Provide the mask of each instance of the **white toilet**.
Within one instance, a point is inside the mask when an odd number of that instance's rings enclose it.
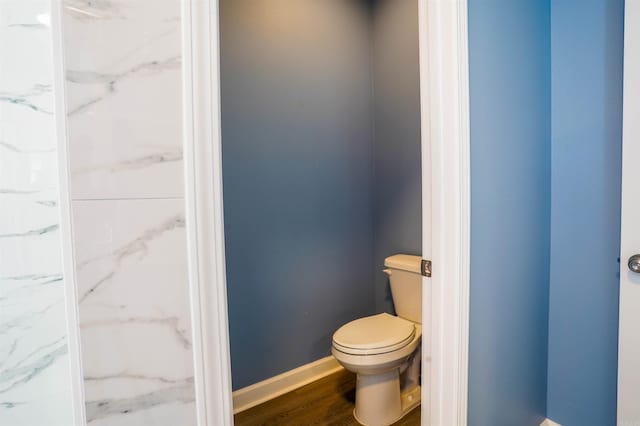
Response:
[[[368,426],[384,426],[392,424],[401,418],[420,403],[420,372],[422,327],[421,326],[422,278],[420,273],[421,257],[417,256],[398,254],[385,259],[385,272],[390,278],[393,301],[397,316],[390,315],[385,313],[362,318],[350,322],[338,329],[333,335],[332,354],[346,369],[357,374],[355,417],[361,424]]]

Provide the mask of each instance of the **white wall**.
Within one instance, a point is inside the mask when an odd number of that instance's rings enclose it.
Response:
[[[84,2],[65,0],[63,4],[63,23],[71,183],[83,368],[88,425],[133,425],[196,425],[195,412],[189,296],[184,219],[182,149],[181,30],[180,0]]]
[[[68,365],[61,244],[59,232],[57,146],[69,145],[70,179],[81,352],[87,422],[91,425],[196,425],[183,189],[182,136],[181,16],[179,0],[163,0],[152,3],[123,1],[84,2],[64,0],[61,5],[63,42],[68,141],[55,139],[56,127],[65,121],[54,115],[52,44],[47,0],[0,1],[0,425],[38,425],[67,426],[72,424],[70,373]]]
[[[57,160],[55,129],[51,31],[47,23],[49,0],[2,0],[0,4],[0,425],[35,425],[68,426],[72,421],[71,393],[68,363],[61,245],[59,228]]]

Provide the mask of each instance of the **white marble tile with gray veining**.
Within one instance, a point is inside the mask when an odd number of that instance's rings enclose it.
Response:
[[[33,266],[27,270],[11,271],[3,265],[0,278],[0,349],[0,424],[47,424],[65,426],[71,423],[71,395],[67,351],[64,296],[62,276],[58,269],[48,271],[38,267],[39,273],[33,273]],[[6,241],[0,241],[0,252],[8,245]],[[57,234],[49,239],[57,239]]]
[[[64,0],[64,26],[70,145],[72,178],[71,185],[73,199],[174,198],[183,196],[182,142],[181,45],[180,0],[155,1],[152,8],[147,1],[104,0],[100,1]]]
[[[74,202],[79,307],[88,423],[92,425],[195,425],[193,373],[185,226],[183,214],[183,200],[95,200]]]
[[[71,396],[66,334],[66,319],[59,226],[57,161],[53,105],[51,51],[51,33],[47,24],[49,2],[45,0],[0,0],[0,425],[41,425],[66,426],[71,423]]]

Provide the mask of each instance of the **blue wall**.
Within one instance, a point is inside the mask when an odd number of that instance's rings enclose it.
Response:
[[[552,204],[548,394],[548,416],[563,425],[600,426],[616,425],[616,410],[617,342],[619,266],[617,259],[619,253],[621,157],[623,23],[623,0],[552,0]]]
[[[550,214],[550,39],[549,1],[536,0],[469,0],[471,159],[471,280],[470,333],[469,426],[538,426],[546,415],[548,289]]]
[[[376,0],[373,9],[373,81],[374,85],[373,186],[374,206],[373,210],[374,250],[374,288],[377,311],[394,312],[387,276],[382,272],[385,257],[395,253],[422,254],[422,220],[421,161],[418,26],[417,0]]]
[[[235,390],[329,355],[333,331],[346,322],[379,311],[392,310],[388,281],[382,271],[384,257],[399,252],[420,254],[421,239],[420,137],[417,0],[223,0],[220,7],[223,165],[227,270],[233,385]]]
[[[371,181],[372,154],[370,5],[363,1],[271,0],[223,0],[220,4],[223,166],[228,292],[233,381],[234,390],[329,355],[333,331],[346,322],[374,312],[372,248]]]

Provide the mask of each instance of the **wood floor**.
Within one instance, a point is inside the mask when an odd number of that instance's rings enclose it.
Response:
[[[358,425],[352,414],[355,398],[355,374],[343,370],[272,400],[234,415],[235,426],[289,425],[293,426],[316,425],[326,425],[345,426]],[[420,407],[417,407],[393,426],[420,426]]]

